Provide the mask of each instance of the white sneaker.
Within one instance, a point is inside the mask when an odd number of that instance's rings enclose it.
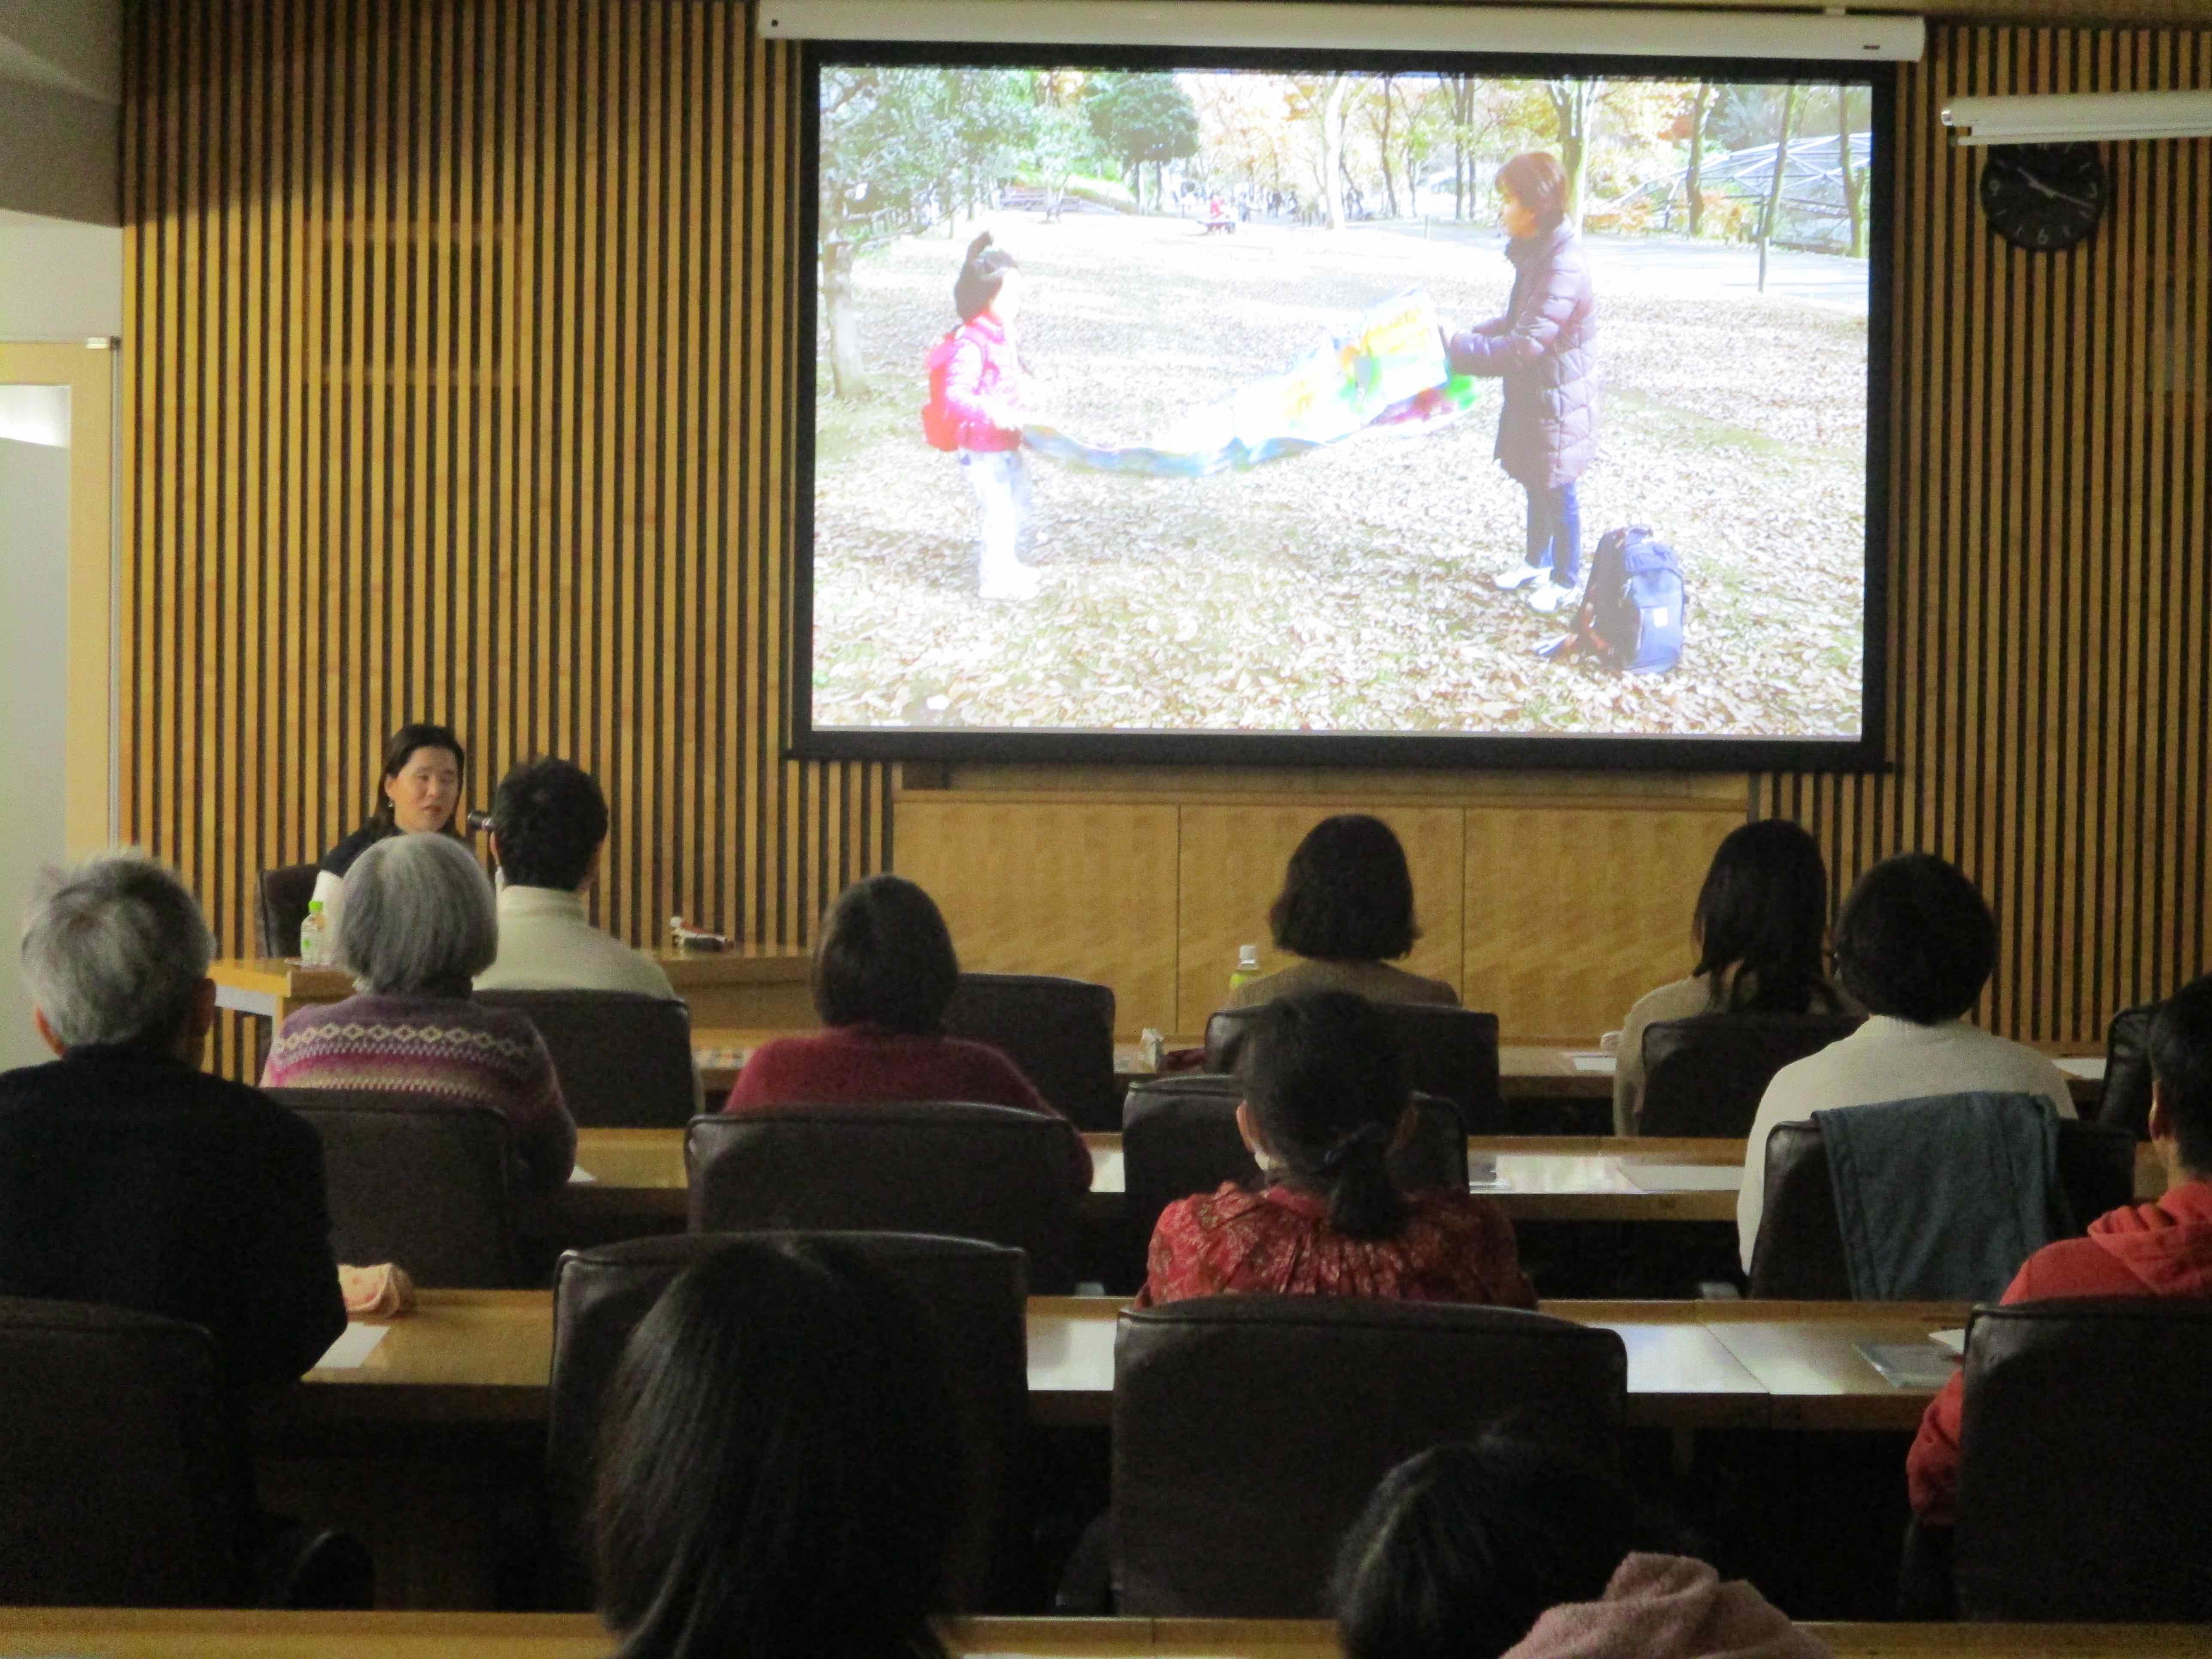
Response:
[[[1547,571],[1544,580],[1524,594],[1524,601],[1531,610],[1544,614],[1554,613],[1571,603],[1574,597],[1575,589],[1554,584]]]
[[[1523,560],[1498,571],[1492,576],[1493,583],[1498,589],[1510,592],[1533,583],[1549,580],[1549,567],[1529,564]]]
[[[1035,598],[1040,590],[1041,578],[1037,570],[1016,563],[1006,570],[994,572],[979,582],[978,597],[985,601],[1005,602],[1021,602]]]

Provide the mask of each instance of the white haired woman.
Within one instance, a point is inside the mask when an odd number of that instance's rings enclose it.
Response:
[[[497,926],[492,890],[480,866],[460,842],[439,833],[412,833],[381,840],[362,853],[349,872],[336,939],[338,960],[354,974],[357,994],[337,1003],[301,1009],[288,1018],[272,1044],[261,1083],[264,1088],[349,1088],[416,1093],[494,1108],[510,1120],[523,1184],[546,1188],[565,1182],[573,1167],[576,1133],[542,1039],[526,1017],[473,1001],[471,981],[497,955]]]

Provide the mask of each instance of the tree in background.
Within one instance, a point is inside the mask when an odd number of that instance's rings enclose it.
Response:
[[[1781,207],[1792,125],[1796,111],[1799,89],[1794,82],[1787,88],[1782,106],[1771,182],[1758,232],[1758,290],[1764,293],[1766,283],[1769,248]]]
[[[1840,184],[1844,200],[1849,228],[1848,253],[1854,258],[1866,256],[1865,204],[1861,193],[1865,181],[1857,175],[1851,146],[1853,87],[1840,83],[1837,89],[1837,116]]]
[[[1142,200],[1143,167],[1149,162],[1153,167],[1153,205],[1158,207],[1164,163],[1197,155],[1200,132],[1198,113],[1189,96],[1171,73],[1101,73],[1086,78],[1082,94],[1084,111],[1092,131],[1104,148],[1121,163]]]
[[[1601,79],[1586,77],[1565,77],[1545,82],[1556,120],[1561,163],[1568,179],[1571,222],[1577,232],[1583,228],[1593,116],[1605,84]]]
[[[1707,117],[1711,101],[1712,84],[1701,80],[1697,85],[1692,101],[1688,124],[1688,155],[1686,182],[1688,234],[1694,239],[1702,234],[1704,211],[1702,165]]]

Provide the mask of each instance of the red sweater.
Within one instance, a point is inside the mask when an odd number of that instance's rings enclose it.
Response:
[[[2087,1237],[2058,1241],[2035,1252],[2023,1265],[2002,1298],[2007,1304],[2069,1297],[2212,1297],[2212,1181],[2190,1181],[2172,1188],[2157,1203],[2116,1210],[2092,1223]],[[1955,1374],[1929,1407],[1908,1457],[1907,1472],[1911,1508],[1925,1522],[1949,1526],[1955,1519],[1963,1383],[1962,1374]]]
[[[973,1103],[1017,1108],[1059,1118],[1066,1127],[1071,1179],[1079,1192],[1088,1192],[1093,1175],[1090,1152],[1071,1122],[1043,1099],[1007,1056],[988,1044],[939,1036],[915,1035],[872,1024],[831,1027],[814,1036],[777,1039],[751,1052],[732,1089],[724,1111],[733,1113],[779,1105],[927,1101]]]

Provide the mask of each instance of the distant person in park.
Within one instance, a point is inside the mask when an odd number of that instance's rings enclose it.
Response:
[[[1454,987],[1390,965],[1410,952],[1418,937],[1410,872],[1402,847],[1387,823],[1367,814],[1340,814],[1324,820],[1307,834],[1289,860],[1283,887],[1270,910],[1269,921],[1275,947],[1303,958],[1293,965],[1249,981],[1231,994],[1229,1007],[1250,1007],[1288,996],[1323,990],[1346,991],[1379,1002],[1458,1005]]]
[[[1593,373],[1595,304],[1588,264],[1568,213],[1568,179],[1559,160],[1547,151],[1514,156],[1496,178],[1515,277],[1505,313],[1448,339],[1448,356],[1454,373],[1501,378],[1504,393],[1494,455],[1504,471],[1522,485],[1528,501],[1525,556],[1493,577],[1500,589],[1521,591],[1531,609],[1548,614],[1565,605],[1581,582],[1581,524],[1575,484],[1595,455],[1596,425]]]
[[[953,288],[961,324],[930,356],[932,374],[942,374],[940,401],[978,508],[980,523],[979,598],[998,601],[1021,601],[1036,596],[1040,578],[1022,557],[1034,545],[1035,530],[1030,482],[1022,451],[1021,368],[1015,331],[1022,292],[1022,274],[1015,259],[986,231],[972,240]]]

